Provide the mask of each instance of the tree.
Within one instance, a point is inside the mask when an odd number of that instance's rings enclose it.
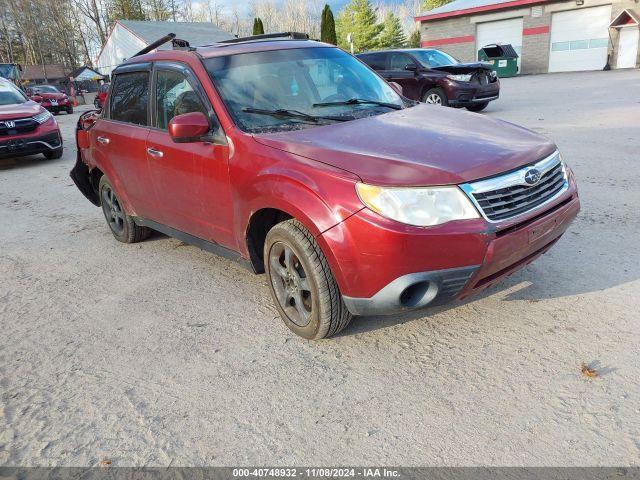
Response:
[[[419,28],[418,30],[417,28],[412,30],[407,41],[407,47],[412,48],[417,48],[421,46],[421,38]]]
[[[360,52],[377,48],[378,44],[378,36],[384,26],[377,23],[376,10],[369,0],[352,0],[339,13],[336,26],[338,41],[338,46],[346,50],[350,49],[350,45],[347,41],[347,36],[350,32],[351,34],[355,52]]]
[[[328,4],[325,4],[321,17],[320,38],[322,42],[331,43],[329,44],[337,45],[336,27],[334,17],[330,7]]]
[[[146,20],[146,16],[143,10],[142,5],[140,0],[114,0],[113,10],[115,15],[115,20]]]
[[[253,35],[260,35],[264,34],[264,27],[261,19],[259,18],[254,18],[253,31]]]
[[[378,38],[378,48],[397,48],[405,46],[406,38],[402,26],[398,17],[393,12],[389,11],[386,16],[383,23],[383,28]]]
[[[423,0],[422,6],[425,11],[428,11],[438,7],[442,6],[451,2],[453,0]]]

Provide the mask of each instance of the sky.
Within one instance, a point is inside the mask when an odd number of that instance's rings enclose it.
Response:
[[[252,1],[250,0],[218,0],[217,4],[218,3],[226,6],[231,7],[235,5],[243,7],[248,13],[251,7]],[[343,6],[347,4],[350,0],[324,0],[324,2],[330,5],[334,13],[340,10]],[[401,3],[402,0],[384,0],[388,3]]]

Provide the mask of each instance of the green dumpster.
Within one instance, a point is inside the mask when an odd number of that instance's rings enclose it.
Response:
[[[497,73],[500,78],[517,76],[518,70],[518,64],[517,66],[518,55],[511,44],[492,44],[482,47],[478,52],[478,57],[479,61],[484,61],[492,64],[493,68]]]

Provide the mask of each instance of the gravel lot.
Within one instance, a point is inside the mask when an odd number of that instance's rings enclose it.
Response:
[[[503,80],[503,97],[488,108],[486,114],[527,126],[553,138],[577,174],[584,210],[562,240],[546,255],[478,298],[402,316],[357,319],[340,337],[309,343],[291,334],[277,317],[263,276],[254,276],[235,264],[160,234],[141,244],[123,245],[113,240],[100,211],[83,198],[67,175],[76,157],[72,131],[78,114],[59,116],[67,150],[62,160],[47,161],[38,157],[0,163],[0,465],[95,465],[107,458],[115,465],[368,465],[638,465],[640,456],[640,193],[640,74],[639,70],[533,76]],[[597,378],[581,376],[581,362],[589,363],[599,374]]]

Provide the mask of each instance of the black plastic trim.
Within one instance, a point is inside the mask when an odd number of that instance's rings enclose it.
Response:
[[[145,226],[194,246],[210,252],[227,259],[237,262],[248,270],[255,273],[254,269],[250,261],[244,258],[237,252],[222,246],[213,242],[208,241],[165,225],[142,217],[133,217],[135,223],[140,226]]]

